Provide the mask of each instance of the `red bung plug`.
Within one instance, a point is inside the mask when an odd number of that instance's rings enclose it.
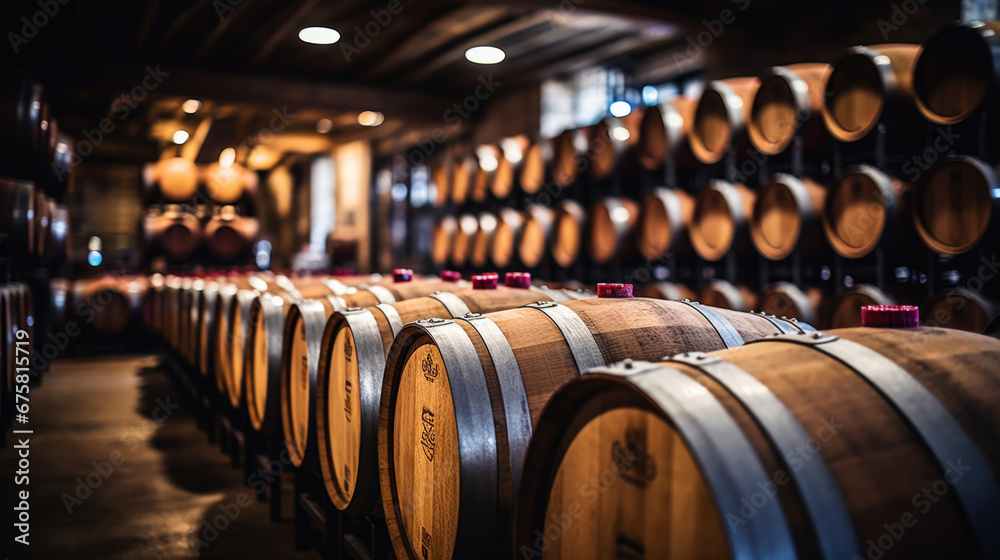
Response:
[[[910,328],[919,326],[919,309],[917,306],[901,305],[876,305],[874,306],[862,306],[861,311],[862,325],[866,327],[887,328]]]

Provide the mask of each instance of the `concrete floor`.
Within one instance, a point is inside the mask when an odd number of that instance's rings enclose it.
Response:
[[[195,425],[194,414],[153,356],[117,356],[113,357],[63,359],[54,362],[40,387],[31,389],[30,428],[34,429],[30,444],[30,558],[72,559],[319,558],[315,552],[295,552],[292,543],[292,522],[270,523],[266,503],[257,502],[241,475]],[[4,519],[11,519],[13,474],[17,469],[13,435],[8,434],[6,447],[0,453]],[[13,545],[10,521],[3,521],[3,557],[24,558],[22,545]]]

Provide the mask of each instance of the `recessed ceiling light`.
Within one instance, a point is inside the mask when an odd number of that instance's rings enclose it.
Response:
[[[384,116],[381,112],[373,111],[364,111],[358,115],[358,123],[364,126],[372,126],[370,127],[379,126],[384,120]]]
[[[624,101],[616,101],[610,104],[609,110],[612,116],[620,118],[626,116],[631,113],[632,107],[628,102]]]
[[[326,45],[333,44],[340,40],[341,36],[339,32],[331,28],[323,27],[308,27],[301,30],[298,35],[301,41],[313,44]]]
[[[505,52],[497,47],[489,46],[478,46],[470,48],[466,51],[465,56],[470,62],[481,64],[497,64],[505,59]]]
[[[189,138],[189,133],[184,130],[177,130],[173,135],[173,142],[179,145],[184,144]]]
[[[324,118],[317,121],[316,128],[317,132],[321,134],[325,134],[331,131],[334,123],[329,119]]]
[[[182,109],[185,113],[190,114],[194,114],[201,108],[201,104],[200,100],[196,99],[189,99],[184,101],[182,105]]]

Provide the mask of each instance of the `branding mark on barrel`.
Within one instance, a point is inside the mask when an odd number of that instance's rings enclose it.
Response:
[[[423,559],[426,560],[430,557],[431,549],[431,536],[429,532],[423,527],[421,527],[421,554]]]
[[[642,560],[645,555],[644,547],[640,544],[628,538],[623,535],[619,534],[616,543],[616,553],[615,558],[618,560]]]
[[[348,362],[352,361],[353,352],[353,348],[351,342],[351,337],[346,337],[344,344],[344,350],[345,358]]]
[[[438,365],[434,363],[430,354],[428,354],[421,362],[421,370],[424,374],[425,378],[432,383],[435,381],[439,374],[439,370]]]
[[[345,382],[345,397],[344,402],[345,406],[344,409],[347,423],[350,423],[352,419],[351,398],[352,388],[352,384],[349,380]]]
[[[435,450],[435,443],[436,435],[434,429],[434,413],[424,406],[422,413],[422,424],[423,428],[420,440],[420,444],[426,457],[429,462],[433,462]]]
[[[641,488],[645,488],[646,484],[656,477],[657,472],[655,459],[646,452],[645,439],[642,434],[630,431],[626,436],[626,442],[615,441],[612,447],[612,460],[617,470],[621,472],[621,476],[627,481]]]

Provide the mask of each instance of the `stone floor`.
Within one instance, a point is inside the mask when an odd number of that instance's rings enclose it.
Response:
[[[196,426],[192,405],[179,399],[179,391],[153,356],[129,356],[59,359],[46,374],[42,385],[31,390],[30,435],[30,556],[24,555],[24,547],[13,543],[12,481],[16,467],[15,436],[8,433],[0,458],[4,516],[2,556],[12,558],[81,559],[288,558],[319,558],[315,552],[295,552],[292,545],[292,522],[273,524],[268,518],[267,503],[257,502],[237,471]]]

